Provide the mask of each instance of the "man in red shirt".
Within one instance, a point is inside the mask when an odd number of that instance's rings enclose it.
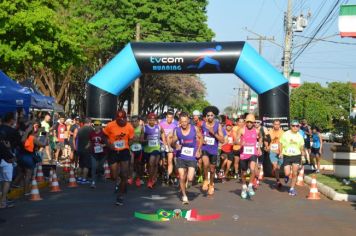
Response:
[[[56,141],[56,145],[55,160],[56,164],[59,164],[59,155],[60,151],[63,153],[65,146],[65,141],[67,138],[67,127],[65,123],[63,122],[65,121],[64,117],[60,117],[57,124],[55,124],[53,128],[54,134],[57,140]]]

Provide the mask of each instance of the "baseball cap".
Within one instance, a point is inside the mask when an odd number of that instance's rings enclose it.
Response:
[[[230,120],[226,120],[225,124],[227,125],[225,126],[233,126],[233,122]]]
[[[127,118],[127,115],[125,111],[123,110],[118,110],[116,114],[116,119],[122,120]]]
[[[155,113],[152,112],[148,114],[147,118],[150,119],[156,119],[156,117],[157,117]]]
[[[194,116],[200,116],[200,111],[196,110],[194,110],[193,113]]]
[[[300,125],[299,121],[297,120],[292,120],[291,125]]]
[[[101,126],[102,124],[100,120],[96,120],[93,122],[94,126]]]
[[[65,122],[66,123],[72,123],[72,119],[68,118]]]

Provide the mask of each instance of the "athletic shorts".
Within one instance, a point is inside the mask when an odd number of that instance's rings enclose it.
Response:
[[[13,164],[11,163],[9,163],[2,159],[0,163],[0,182],[11,182],[13,177]]]
[[[306,149],[310,149],[311,148],[311,144],[310,140],[304,140],[305,143],[304,146]]]
[[[264,163],[265,153],[266,152],[262,152],[262,155],[256,157],[258,157],[258,162],[259,164],[263,164]]]
[[[18,165],[23,168],[30,169],[34,169],[36,166],[36,164],[34,160],[34,153],[21,153],[18,159]]]
[[[55,149],[58,150],[63,150],[65,147],[65,143],[63,142],[56,142]]]
[[[141,161],[143,158],[143,151],[141,150],[139,151],[133,151],[131,152],[134,158],[134,160],[139,161]]]
[[[300,165],[301,161],[301,155],[298,155],[294,156],[284,156],[283,165],[286,166],[296,164]]]
[[[227,158],[229,161],[233,161],[234,160],[234,156],[235,156],[233,152],[226,152],[222,151],[221,154],[222,156],[223,154],[226,158],[227,156]]]
[[[271,163],[276,163],[280,166],[282,166],[283,162],[283,158],[279,158],[279,155],[278,154],[274,152],[270,152],[269,155],[269,156]]]
[[[144,152],[143,157],[143,163],[148,163],[151,156],[156,156],[161,157],[161,152],[156,150],[157,151],[149,152],[151,153]]]
[[[242,171],[247,171],[248,167],[249,169],[250,162],[256,162],[257,160],[257,156],[253,155],[248,159],[241,160],[240,158],[239,164]]]
[[[320,156],[320,148],[313,148],[312,146],[311,151],[311,155],[315,156],[319,155],[317,156]]]
[[[176,168],[196,168],[197,166],[197,161],[195,160],[187,160],[179,158],[176,158]]]
[[[209,159],[210,164],[215,165],[217,164],[217,159],[218,159],[217,155],[210,154],[210,153],[204,150],[202,152],[202,157],[207,156]]]
[[[108,161],[109,165],[123,161],[130,161],[131,157],[131,153],[130,153],[129,149],[126,149],[118,151],[111,150],[108,156]]]
[[[79,167],[82,168],[90,168],[91,166],[91,153],[88,151],[79,151],[77,152],[79,159]]]
[[[234,157],[235,156],[241,157],[240,156],[241,152],[240,149],[238,150],[233,150]]]

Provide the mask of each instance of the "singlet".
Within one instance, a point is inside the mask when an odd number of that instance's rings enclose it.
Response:
[[[134,142],[130,147],[131,151],[135,152],[140,151],[142,150],[142,146],[140,142]],[[142,129],[141,125],[140,125],[135,128],[134,129],[134,135],[136,139],[139,138],[140,138],[142,130]]]
[[[303,137],[305,141],[310,141],[310,137],[311,136],[307,135],[307,131],[309,134],[310,129],[309,126],[300,126],[300,131],[301,129],[304,133],[304,136]]]
[[[210,135],[209,130],[206,125],[206,122],[204,121],[201,128],[204,141],[205,142],[202,147],[202,151],[205,151],[211,155],[217,155],[218,153],[218,147],[219,143],[217,139],[214,136]],[[215,120],[214,123],[213,129],[214,133],[218,133],[219,126],[219,122]]]
[[[57,130],[56,129],[57,133],[57,141],[60,142],[65,142],[63,141],[67,138],[66,136],[66,132],[67,126],[64,124],[62,124],[58,123]]]
[[[192,125],[190,125],[190,129],[189,133],[185,136],[182,132],[182,128],[178,127],[177,129],[176,127],[176,133],[178,140],[178,141],[182,146],[181,150],[177,151],[177,157],[184,160],[191,160],[195,161],[196,159],[197,144],[195,127]]]
[[[165,119],[160,122],[160,126],[163,130],[166,136],[166,137],[175,130],[176,127],[178,127],[178,122],[175,120],[173,120],[169,125],[166,119]]]
[[[99,133],[97,133],[94,131],[92,131],[89,136],[90,137],[90,141],[92,145],[91,145],[93,149],[92,148],[92,152],[96,155],[101,155],[105,153],[106,153],[106,148],[102,147],[102,146],[104,143],[104,134],[101,130]]]
[[[312,140],[313,144],[312,147],[315,148],[320,148],[321,144],[320,142],[319,135],[318,133],[313,133],[312,136]]]
[[[271,140],[270,147],[270,151],[275,153],[279,153],[279,145],[280,139],[282,136],[284,132],[282,129],[280,129],[277,131],[272,128],[269,132],[269,133]]]
[[[241,137],[241,142],[245,143],[244,144],[241,148],[241,150],[240,159],[243,160],[249,159],[251,156],[256,155],[257,155],[257,131],[255,128],[249,129],[246,126],[244,129],[244,133]]]
[[[161,132],[160,127],[159,125],[155,125],[152,127],[148,125],[145,125],[144,128],[144,136],[146,137],[145,139],[149,142],[145,145],[144,150],[144,152],[149,153],[151,153],[155,151],[160,151],[160,137]]]
[[[228,143],[224,144],[221,146],[221,150],[226,153],[229,153],[233,151],[233,142],[235,141],[233,135],[233,130],[230,131],[230,134],[224,127],[224,131],[225,130],[228,141]]]
[[[282,145],[283,146],[282,153],[284,157],[292,156],[301,155],[301,150],[300,150],[304,145],[304,140],[300,133],[293,133],[293,132],[289,130],[290,131],[286,131],[282,136],[280,140],[280,142]]]

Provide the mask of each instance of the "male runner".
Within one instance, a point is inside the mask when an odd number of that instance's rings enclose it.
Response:
[[[206,117],[206,121],[203,122],[201,129],[203,134],[204,142],[202,149],[202,157],[204,169],[204,180],[202,188],[203,191],[208,191],[209,196],[210,195],[214,194],[214,179],[217,161],[218,151],[218,144],[224,142],[224,137],[221,125],[219,123],[215,118],[218,115],[219,111],[215,106],[209,106],[203,109],[203,115]],[[209,171],[210,173],[210,181],[209,178]]]
[[[145,161],[148,161],[148,166],[149,178],[147,183],[147,187],[152,189],[157,180],[158,168],[160,157],[160,152],[161,148],[160,141],[161,138],[164,146],[167,145],[164,131],[160,127],[157,123],[157,117],[155,113],[149,113],[147,117],[148,119],[148,124],[145,125],[141,139],[144,144],[144,149]]]
[[[265,142],[265,150],[269,153],[269,157],[272,164],[272,172],[274,173],[276,180],[276,187],[280,188],[282,185],[280,181],[279,174],[280,168],[283,162],[283,160],[280,156],[280,147],[281,147],[280,143],[280,139],[282,136],[284,132],[280,125],[280,120],[274,120],[273,123],[273,128],[269,130],[268,134],[270,137],[270,141],[269,143],[266,139]]]
[[[319,173],[320,171],[320,165],[321,155],[323,148],[323,141],[321,136],[317,127],[313,127],[312,130],[312,139],[311,156],[311,162],[314,168],[316,173]],[[316,162],[316,167],[315,165]]]
[[[240,159],[241,145],[235,143],[233,146],[234,160],[234,169],[235,173],[234,175],[234,179],[238,179],[239,177],[239,163]],[[233,132],[237,134],[238,133],[240,129],[244,129],[245,125],[245,121],[244,118],[240,117],[237,121],[237,126],[236,124],[233,128]]]
[[[137,173],[136,174],[136,178],[135,183],[137,187],[141,187],[141,179],[143,176],[143,164],[141,164],[142,159],[143,155],[142,145],[141,144],[140,139],[143,132],[143,128],[141,124],[140,125],[140,120],[138,116],[132,116],[131,118],[131,122],[134,128],[134,137],[132,145],[130,147],[132,154],[133,158],[133,162],[130,163],[130,173],[129,177],[130,177],[128,182],[130,185],[131,181],[131,178],[133,182],[133,172]]]
[[[107,145],[110,149],[108,159],[111,169],[112,176],[117,184],[118,176],[118,168],[120,168],[120,176],[121,180],[119,185],[119,189],[116,200],[116,205],[124,205],[124,196],[123,196],[126,192],[128,174],[129,170],[129,163],[131,156],[129,149],[129,146],[132,144],[134,136],[134,129],[131,124],[127,123],[127,116],[125,110],[119,110],[116,115],[116,120],[109,122],[103,130],[108,139]]]
[[[176,164],[178,169],[179,175],[180,187],[182,195],[182,200],[183,204],[188,204],[189,202],[186,192],[186,185],[187,181],[192,182],[194,177],[195,170],[197,163],[197,158],[199,158],[201,154],[201,148],[203,141],[202,136],[198,128],[190,124],[190,120],[188,114],[184,113],[181,113],[179,118],[180,126],[176,128],[173,134],[173,137],[171,141],[171,145],[175,145],[177,151],[177,155]]]
[[[240,140],[239,144],[241,145],[240,163],[241,171],[242,185],[241,198],[245,199],[249,196],[254,196],[255,194],[252,182],[255,178],[255,169],[258,155],[261,155],[262,138],[260,135],[260,131],[254,127],[255,117],[253,114],[248,114],[246,117],[246,124],[245,128],[239,130],[237,136],[237,140]],[[247,187],[246,176],[248,167],[250,170],[250,179]]]
[[[225,138],[225,142],[221,147],[221,157],[222,161],[221,170],[219,171],[223,172],[221,178],[222,178],[222,182],[225,182],[229,172],[231,165],[234,160],[233,146],[236,140],[237,135],[234,131],[233,128],[233,124],[231,120],[226,120],[225,127],[226,134]]]
[[[299,130],[300,125],[298,121],[295,120],[291,122],[291,129],[285,132],[282,136],[280,140],[281,148],[280,154],[280,158],[284,158],[283,164],[284,166],[285,179],[285,183],[288,183],[290,173],[292,167],[292,179],[290,188],[289,195],[294,196],[298,195],[295,189],[295,185],[297,180],[297,174],[299,166],[301,162],[301,156],[304,151],[304,138],[300,135]]]
[[[304,132],[304,137],[303,135],[304,140],[305,150],[305,164],[310,165],[311,165],[310,157],[311,149],[311,144],[310,139],[312,132],[311,133],[311,128],[308,124],[306,119],[302,119],[300,129],[301,130]]]

